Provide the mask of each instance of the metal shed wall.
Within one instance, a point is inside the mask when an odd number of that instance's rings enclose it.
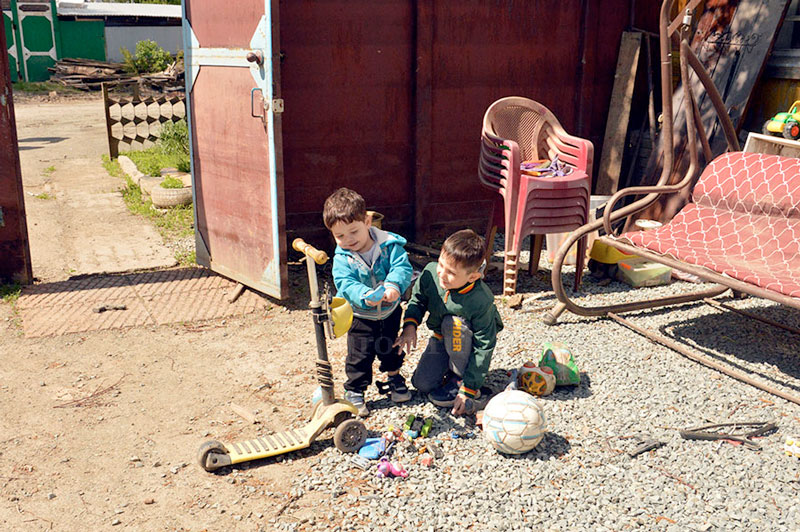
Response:
[[[287,231],[320,242],[325,240],[320,213],[325,197],[339,186],[354,188],[364,195],[369,207],[386,214],[385,226],[421,240],[467,225],[483,230],[493,196],[479,186],[476,174],[479,135],[483,112],[496,98],[519,94],[539,101],[555,112],[568,132],[592,139],[599,158],[621,33],[630,24],[639,22],[632,17],[635,3],[630,0],[465,0],[458,3],[444,0],[311,0],[302,2],[283,1],[280,5],[282,91],[286,104],[283,125]],[[659,8],[642,1],[649,28]]]

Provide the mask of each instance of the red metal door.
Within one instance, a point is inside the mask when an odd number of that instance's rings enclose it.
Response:
[[[276,298],[287,296],[287,276],[280,115],[284,107],[280,95],[277,23],[277,1],[265,0],[186,0],[183,4],[183,22],[188,111],[191,140],[197,262],[223,275]]]

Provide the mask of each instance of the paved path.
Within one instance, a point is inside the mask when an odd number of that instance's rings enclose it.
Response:
[[[163,243],[160,236],[148,220],[131,214],[125,206],[119,191],[125,184],[120,179],[110,177],[102,166],[101,155],[108,152],[102,99],[63,102],[41,103],[16,102],[15,107],[28,226],[34,276],[40,281],[49,282],[64,280],[75,275],[174,266],[176,262],[172,253]]]

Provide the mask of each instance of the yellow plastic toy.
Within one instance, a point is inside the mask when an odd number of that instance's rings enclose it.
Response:
[[[781,135],[785,138],[792,140],[796,140],[800,139],[800,100],[794,102],[787,112],[778,113],[764,124],[762,131],[765,134]]]

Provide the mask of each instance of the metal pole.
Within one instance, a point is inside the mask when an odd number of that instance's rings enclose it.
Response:
[[[333,385],[332,369],[328,359],[324,326],[327,316],[323,308],[319,298],[319,290],[316,269],[316,263],[311,257],[307,256],[305,258],[307,266],[310,292],[311,296],[310,306],[314,323],[315,332],[318,355],[317,366],[317,378],[322,390],[322,401],[324,405],[331,405],[335,400]]]
[[[762,390],[796,404],[800,405],[800,397],[795,396],[768,385],[760,383],[743,373],[727,367],[719,363],[701,355],[692,352],[676,342],[649,330],[638,326],[631,322],[609,311],[608,316],[623,325],[643,335],[653,341],[661,344],[696,362]]]

